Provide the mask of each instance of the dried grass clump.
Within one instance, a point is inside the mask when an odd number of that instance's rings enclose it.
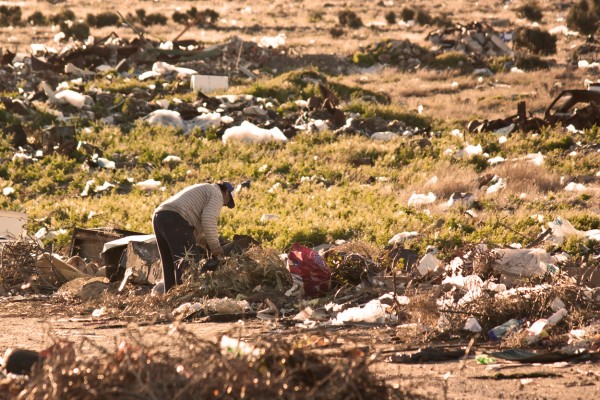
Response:
[[[36,266],[36,260],[38,256],[42,251],[34,241],[24,240],[19,240],[6,243],[1,247],[0,258],[0,284],[6,291],[13,292],[42,292],[46,293],[53,292],[59,283],[58,275],[54,281],[50,282],[44,279],[44,275]]]
[[[407,308],[408,318],[411,324],[416,324],[414,329],[401,329],[398,334],[403,341],[416,340],[422,342],[428,342],[439,334],[437,328],[440,315],[433,292],[423,293],[419,293],[412,296],[408,290],[405,294],[410,298],[410,303]]]
[[[114,349],[101,348],[87,342],[77,345],[72,342],[57,342],[53,347],[50,357],[33,371],[29,381],[16,389],[23,389],[17,398],[34,400],[70,398],[83,399],[204,399],[208,398],[263,399],[283,398],[290,399],[362,399],[366,398],[393,399],[412,398],[410,393],[389,387],[369,371],[369,360],[363,356],[336,358],[330,355],[323,356],[308,348],[279,339],[250,343],[256,351],[248,352],[242,347],[228,346],[225,351],[219,345],[203,340],[188,332],[177,330],[168,338],[172,344],[170,353],[153,349],[135,341],[128,343],[123,342]],[[85,344],[91,345],[96,349],[84,349]],[[13,386],[12,393],[19,393]],[[292,343],[303,343],[298,340]]]
[[[425,190],[433,192],[439,199],[449,199],[454,192],[475,192],[477,188],[477,174],[471,170],[466,170],[462,167],[446,162],[444,162],[432,172],[428,182],[424,185],[421,184],[418,192]],[[432,177],[436,177],[436,179],[430,179]]]
[[[290,288],[292,284],[291,275],[275,250],[258,247],[249,248],[243,255],[233,255],[215,271],[202,273],[199,269],[189,269],[184,277],[184,284],[177,287],[168,294],[180,302],[205,297],[229,297],[234,298],[239,295],[250,296],[258,287],[274,289],[283,292]]]
[[[541,21],[543,17],[543,12],[539,4],[534,0],[529,0],[524,4],[517,8],[517,15],[522,18],[525,18],[530,21],[537,22]]]
[[[500,165],[494,169],[493,173],[505,179],[507,183],[507,190],[517,194],[526,193],[530,194],[534,192],[546,193],[561,190],[560,177],[556,174],[549,172],[544,166],[538,166],[526,161],[518,161],[514,162],[507,162]]]

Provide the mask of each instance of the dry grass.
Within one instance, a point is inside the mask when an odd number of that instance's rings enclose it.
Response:
[[[436,167],[428,176],[427,181],[419,186],[428,192],[431,191],[440,199],[448,199],[453,192],[469,192],[474,193],[478,190],[477,183],[477,174],[471,170],[467,170],[463,167],[447,162],[440,162]],[[431,179],[434,177],[438,179]]]
[[[522,193],[536,197],[541,194],[558,191],[562,189],[559,175],[551,172],[544,166],[536,166],[530,162],[522,161],[517,161],[513,162],[505,162],[489,171],[495,174],[506,180],[507,185],[506,192],[518,195]]]
[[[248,296],[255,292],[258,288],[271,288],[283,293],[292,286],[291,277],[279,255],[275,250],[258,247],[252,247],[242,255],[233,255],[214,272],[199,273],[199,269],[189,269],[184,276],[184,283],[168,293],[168,297],[176,299],[178,303],[182,303],[207,297],[227,297],[234,298],[239,295]]]

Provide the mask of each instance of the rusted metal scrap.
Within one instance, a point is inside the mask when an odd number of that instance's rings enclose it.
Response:
[[[566,126],[573,125],[576,129],[580,130],[589,128],[600,123],[600,92],[592,90],[565,90],[557,96],[546,110],[544,117],[545,121],[552,126],[559,124]],[[583,107],[575,107],[581,105]]]
[[[487,121],[489,120],[473,120],[468,125],[469,132],[494,132],[502,130],[502,133],[507,134],[520,130],[525,132],[536,131],[542,127],[547,125],[547,122],[539,118],[531,116],[527,117],[526,104],[524,101],[518,102],[518,109],[517,114],[506,118]]]
[[[565,127],[571,125],[578,130],[588,129],[595,125],[600,124],[600,92],[592,90],[575,90],[562,91],[551,103],[545,111],[543,119],[532,116],[527,116],[525,101],[518,102],[518,110],[517,114],[506,118],[493,120],[473,120],[468,125],[469,132],[500,132],[507,134],[520,130],[526,132],[536,131],[545,126],[553,126],[561,125]]]

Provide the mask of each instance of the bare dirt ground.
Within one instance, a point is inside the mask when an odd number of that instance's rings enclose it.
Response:
[[[36,10],[52,15],[67,6],[79,16],[116,9],[125,14],[142,7],[148,12],[161,12],[169,18],[168,26],[152,28],[148,35],[166,40],[174,38],[183,27],[171,21],[172,12],[192,7],[213,9],[221,15],[216,29],[191,28],[182,38],[218,43],[235,35],[252,41],[285,32],[288,45],[299,56],[314,55],[348,57],[362,46],[388,38],[407,39],[423,45],[430,27],[405,28],[385,24],[384,14],[392,8],[398,13],[406,2],[369,2],[330,0],[326,2],[257,0],[253,1],[173,1],[165,2],[69,1],[57,4],[31,1],[0,3],[22,6],[24,18]],[[479,365],[473,357],[464,362],[454,361],[441,363],[395,364],[385,361],[393,352],[414,351],[424,345],[417,343],[393,343],[393,329],[357,326],[314,330],[282,328],[257,319],[231,323],[181,323],[182,327],[205,339],[217,341],[222,334],[268,339],[274,335],[318,335],[343,343],[343,347],[365,349],[367,354],[377,354],[372,370],[389,382],[411,387],[415,392],[437,399],[489,399],[508,398],[531,399],[591,399],[600,397],[600,364],[590,362],[524,366],[519,364],[502,363],[502,370]],[[496,118],[516,113],[516,99],[526,99],[530,111],[541,112],[560,88],[582,88],[584,79],[597,79],[593,72],[567,67],[569,49],[584,39],[560,37],[556,68],[522,74],[500,73],[480,83],[475,76],[457,76],[449,72],[429,72],[403,73],[388,67],[373,73],[356,68],[338,79],[370,89],[388,93],[393,102],[413,110],[422,104],[425,114],[452,120],[475,117]],[[139,326],[133,321],[91,319],[91,309],[84,313],[74,312],[45,299],[4,299],[0,303],[0,351],[12,346],[42,351],[56,338],[66,338],[111,347],[127,336],[136,335],[145,343],[161,349],[169,349],[169,324]],[[450,2],[412,1],[410,5],[423,7],[433,14],[445,13],[455,22],[509,18],[517,25],[528,25],[527,21],[518,19],[513,10],[517,2],[463,0]],[[14,51],[26,51],[31,43],[53,44],[54,29],[50,28],[0,28],[0,47]],[[340,38],[332,38],[328,30],[337,24],[337,12],[347,7],[361,16],[365,24],[374,23],[372,27],[349,30]],[[564,23],[566,12],[560,9],[561,1],[540,1],[545,14],[542,26],[548,28]],[[132,37],[133,33],[126,27],[100,29],[92,33],[99,38],[114,30],[120,37]],[[467,342],[431,343],[432,346],[466,346]],[[473,347],[480,354],[489,344],[478,340]],[[458,82],[458,90],[449,90],[453,81]],[[320,18],[314,18],[316,12],[324,13]]]
[[[373,357],[372,372],[385,379],[388,384],[408,388],[414,393],[433,399],[590,399],[600,396],[600,364],[588,360],[575,363],[560,362],[552,364],[525,364],[501,362],[493,366],[479,365],[473,355],[464,361],[430,362],[414,364],[389,363],[392,354],[411,354],[424,347],[433,347],[457,349],[464,348],[469,344],[464,341],[435,342],[427,345],[409,342],[400,344],[393,342],[394,328],[359,326],[349,326],[312,329],[288,328],[255,319],[229,323],[196,322],[176,323],[178,327],[194,334],[199,338],[216,342],[225,334],[240,339],[265,341],[277,337],[312,339],[324,337],[332,343],[318,350],[326,356],[329,352],[350,351],[362,351],[366,357]],[[0,313],[2,324],[0,339],[0,349],[19,347],[41,351],[57,340],[66,339],[82,344],[85,353],[99,355],[98,346],[113,350],[121,340],[140,342],[158,351],[168,351],[171,344],[169,333],[175,327],[171,324],[152,324],[141,326],[134,321],[94,319],[89,312],[84,315],[74,315],[71,311],[51,300],[43,299],[24,299],[17,301],[6,299],[2,302]],[[497,347],[484,341],[477,341],[473,347],[475,354],[481,354]]]

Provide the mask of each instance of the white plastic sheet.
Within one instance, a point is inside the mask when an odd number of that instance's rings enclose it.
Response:
[[[430,253],[426,253],[421,259],[418,264],[417,269],[422,276],[424,276],[431,272],[435,271],[443,265],[442,261],[436,258],[434,254]]]
[[[408,206],[420,206],[434,203],[437,199],[434,193],[430,192],[427,194],[417,194],[415,191],[411,196],[408,201]]]
[[[463,329],[476,333],[481,332],[482,328],[479,323],[477,319],[473,317],[469,317],[471,318],[468,318],[465,324]]]
[[[239,126],[228,128],[225,132],[222,138],[223,143],[225,144],[229,142],[254,143],[261,143],[273,141],[286,142],[287,139],[280,129],[276,127],[268,130],[259,127],[247,121],[243,121],[241,125]]]
[[[557,260],[543,249],[535,248],[531,249],[493,249],[492,253],[500,257],[493,262],[493,268],[497,271],[504,274],[521,277],[530,277],[541,276],[548,272],[548,267],[555,264]]]
[[[202,130],[206,130],[210,128],[216,128],[220,126],[223,121],[220,113],[215,112],[213,113],[209,112],[198,116],[191,120],[188,124],[190,128],[197,128]]]
[[[184,122],[180,114],[176,111],[160,109],[161,110],[156,110],[147,115],[144,119],[149,125],[154,125],[171,126],[180,129],[184,127]]]
[[[161,183],[162,182],[151,179],[149,179],[144,181],[136,183],[137,184],[133,185],[142,190],[148,191],[155,190],[160,188]]]
[[[372,140],[389,141],[393,140],[401,136],[397,133],[389,131],[383,131],[381,132],[377,132],[373,133],[370,137]]]
[[[81,109],[86,103],[86,96],[77,92],[70,90],[65,90],[58,93],[55,93],[55,97],[60,103],[65,104],[67,103],[79,109]]]
[[[370,301],[363,306],[350,308],[340,312],[332,322],[333,325],[341,325],[345,322],[356,322],[379,323],[383,323],[388,315],[386,311],[389,306],[381,303],[380,299],[375,299]]]
[[[286,44],[286,35],[283,33],[279,33],[277,36],[271,37],[266,36],[261,38],[259,42],[259,46],[262,47],[268,48],[269,47],[275,49]]]
[[[395,234],[388,242],[388,244],[393,245],[404,242],[407,239],[412,238],[418,236],[419,233],[415,231],[405,231],[407,232],[403,232]]]

